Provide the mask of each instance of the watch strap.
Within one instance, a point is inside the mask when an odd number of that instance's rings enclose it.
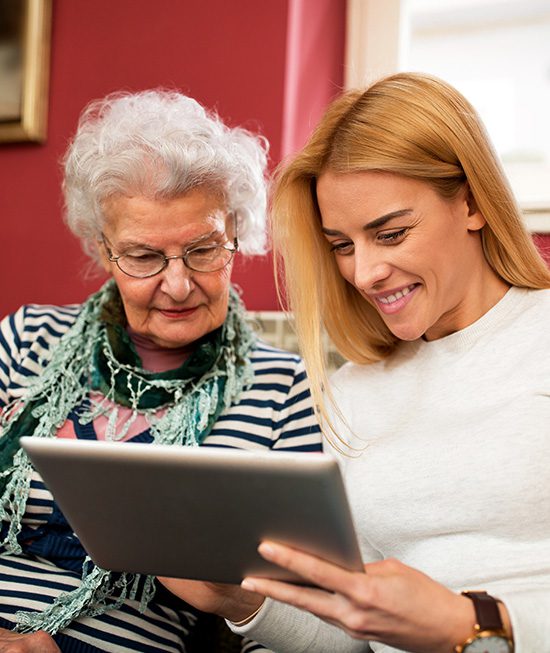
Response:
[[[472,600],[474,606],[476,617],[476,621],[481,631],[486,630],[493,630],[498,631],[503,629],[503,624],[498,605],[498,601],[493,597],[484,591],[466,591],[461,593]]]

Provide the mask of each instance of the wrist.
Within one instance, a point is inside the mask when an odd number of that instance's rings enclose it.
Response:
[[[470,601],[474,611],[474,624],[467,638],[459,639],[452,650],[456,653],[474,653],[474,651],[483,651],[487,653],[513,653],[514,647],[511,625],[507,609],[501,601],[483,590],[471,590],[461,593]]]
[[[457,600],[452,620],[449,621],[449,630],[445,644],[448,651],[454,651],[457,644],[464,642],[471,636],[474,631],[476,620],[475,610],[471,600],[462,595],[455,595]]]
[[[243,626],[247,624],[253,620],[255,616],[259,613],[263,606],[266,599],[263,599],[260,604],[254,611],[244,618],[238,621],[234,620],[230,620],[233,625],[239,627]]]
[[[265,597],[257,595],[255,595],[249,599],[240,602],[236,605],[228,606],[224,610],[221,616],[231,622],[236,626],[240,626],[244,625],[253,619],[260,610],[265,601]]]
[[[499,601],[498,606],[501,617],[503,623],[503,627],[508,637],[513,641],[513,631],[511,622],[509,614],[505,604]]]

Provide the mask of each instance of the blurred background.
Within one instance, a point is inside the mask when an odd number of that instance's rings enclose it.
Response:
[[[80,110],[92,99],[119,89],[134,91],[154,87],[176,88],[216,111],[231,125],[241,125],[264,134],[270,142],[271,167],[303,143],[330,99],[342,89],[346,6],[341,0],[139,0],[0,0],[0,18],[14,4],[51,5],[51,39],[47,101],[47,129],[44,142],[0,142],[0,218],[1,222],[0,279],[0,315],[4,315],[25,303],[78,303],[101,284],[101,278],[90,278],[86,257],[62,221],[61,175],[59,161],[75,128]],[[277,305],[270,260],[256,258],[238,262],[233,278],[242,287],[248,308],[274,310]]]
[[[18,31],[7,23],[17,4],[24,19],[31,12],[51,7],[51,15],[44,18],[49,31],[49,46],[40,51],[37,65],[47,77],[42,92],[45,113],[42,132],[29,141],[2,130],[14,116],[2,115],[1,97],[7,97],[13,114],[14,83],[21,95],[21,106],[33,98],[24,81],[0,75],[0,201],[1,238],[0,265],[0,315],[4,315],[24,303],[69,303],[81,301],[103,281],[90,275],[87,259],[63,223],[59,163],[83,106],[92,99],[120,89],[133,91],[154,87],[176,88],[217,111],[228,123],[264,133],[270,143],[271,168],[302,146],[330,100],[344,88],[362,86],[383,74],[399,70],[419,70],[436,74],[458,87],[480,111],[524,211],[526,221],[544,256],[550,248],[550,105],[550,0],[154,0],[0,0],[0,57],[8,49],[10,62],[32,57],[27,47],[19,53],[11,38]],[[285,337],[278,324],[277,303],[269,257],[239,261],[233,277],[242,288],[247,306],[278,339]],[[22,37],[30,38],[28,23]]]

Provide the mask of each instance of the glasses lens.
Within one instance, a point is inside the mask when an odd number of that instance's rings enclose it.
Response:
[[[194,249],[188,252],[186,258],[186,262],[188,267],[196,271],[207,272],[219,270],[225,267],[231,260],[235,250],[221,246],[214,246],[212,247],[207,247]]]
[[[125,273],[131,276],[138,277],[145,277],[152,276],[158,273],[164,268],[165,262],[164,256],[160,253],[148,252],[137,254],[128,254],[120,256],[117,261],[119,268]]]

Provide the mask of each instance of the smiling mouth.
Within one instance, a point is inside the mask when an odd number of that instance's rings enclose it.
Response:
[[[157,309],[160,313],[167,317],[175,318],[184,316],[189,315],[197,310],[198,307],[190,307],[192,308],[172,309],[160,309],[162,308]]]
[[[412,284],[394,293],[384,296],[376,297],[376,301],[377,301],[383,304],[389,305],[393,304],[407,295],[418,285],[416,284]]]

